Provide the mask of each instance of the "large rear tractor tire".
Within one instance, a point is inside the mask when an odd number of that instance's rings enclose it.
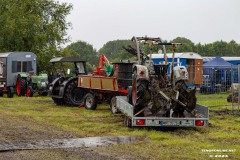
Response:
[[[148,81],[147,80],[143,80],[134,78],[133,80],[132,93],[132,102],[134,106],[134,115],[136,115],[138,117],[143,117],[144,115],[144,110],[143,112],[144,106],[144,95],[147,90]]]
[[[19,96],[24,96],[26,92],[26,80],[24,79],[18,78],[16,84],[16,94]]]
[[[97,98],[91,93],[87,93],[84,98],[84,106],[86,109],[95,110],[97,106]]]
[[[81,88],[77,87],[77,80],[78,79],[74,80],[68,83],[66,87],[66,91],[64,95],[64,102],[69,105],[72,106],[78,106],[83,102],[85,93],[85,90]]]

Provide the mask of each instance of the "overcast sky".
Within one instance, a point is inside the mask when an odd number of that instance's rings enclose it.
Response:
[[[93,45],[94,48],[99,49],[106,43],[109,41],[119,39],[129,39],[133,36],[145,36],[160,37],[165,40],[171,40],[177,37],[184,37],[189,39],[195,43],[199,42],[203,44],[213,42],[218,40],[229,41],[234,40],[240,44],[240,0],[59,0],[59,2],[65,2],[73,4],[73,9],[67,19],[67,21],[72,23],[72,29],[67,31],[71,38],[71,42],[75,42],[79,40],[85,41]]]

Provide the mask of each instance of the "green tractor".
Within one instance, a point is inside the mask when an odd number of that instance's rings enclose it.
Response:
[[[34,75],[34,72],[31,71],[27,73],[19,73],[18,76],[16,86],[16,94],[20,96],[24,96],[25,95],[28,97],[32,97],[35,92],[36,94],[36,91],[39,95],[46,96],[48,95],[48,76],[49,75],[45,74]]]

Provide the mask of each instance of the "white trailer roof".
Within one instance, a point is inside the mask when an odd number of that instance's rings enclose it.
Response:
[[[173,58],[179,58],[194,59],[203,59],[203,57],[197,53],[191,52],[185,52],[181,53],[175,53],[175,57]],[[152,57],[153,59],[164,58],[164,54],[152,54]],[[172,58],[172,53],[167,53],[167,57],[170,58]]]

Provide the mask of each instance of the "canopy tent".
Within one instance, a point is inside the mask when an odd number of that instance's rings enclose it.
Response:
[[[226,87],[226,85],[230,85],[232,80],[231,81],[231,77],[233,66],[232,64],[226,61],[222,58],[219,56],[217,56],[210,61],[204,64],[203,65],[203,88],[200,89],[205,90],[208,88],[213,93],[216,88],[216,86],[222,86]],[[223,89],[226,91],[226,88]]]
[[[222,58],[220,56],[216,56],[215,58],[208,62],[203,65],[204,68],[220,69],[230,69],[232,66],[232,64],[226,61]]]

